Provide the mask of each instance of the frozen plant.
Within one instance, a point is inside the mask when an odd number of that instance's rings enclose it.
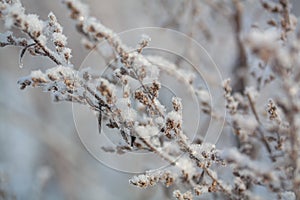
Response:
[[[98,43],[105,40],[113,50],[112,55],[102,55],[109,60],[114,59],[111,76],[102,76],[86,69],[78,70],[72,63],[71,49],[67,47],[67,38],[53,12],[49,13],[47,20],[42,20],[36,15],[27,13],[19,0],[0,0],[0,16],[8,30],[18,30],[23,36],[19,37],[13,32],[8,31],[0,34],[0,47],[15,46],[21,47],[20,66],[25,52],[50,59],[55,66],[44,71],[37,70],[17,81],[21,89],[29,87],[41,87],[52,95],[54,101],[67,101],[86,105],[97,113],[99,133],[104,125],[111,129],[117,129],[123,143],[115,149],[105,147],[101,148],[108,152],[125,153],[135,151],[150,151],[169,163],[169,168],[156,171],[149,170],[130,179],[129,183],[138,187],[145,188],[159,183],[168,188],[172,188],[172,196],[177,199],[192,200],[195,196],[225,199],[258,199],[267,195],[281,199],[300,199],[300,132],[299,128],[300,93],[299,88],[300,71],[299,67],[300,39],[296,17],[290,13],[291,5],[288,0],[271,1],[261,0],[257,11],[268,13],[263,20],[265,26],[252,26],[245,32],[244,8],[253,1],[192,1],[180,2],[184,5],[178,17],[172,16],[172,11],[168,12],[174,24],[183,24],[180,15],[189,15],[196,19],[189,24],[192,28],[196,22],[199,28],[191,31],[192,35],[202,32],[207,39],[214,37],[214,33],[209,29],[199,8],[205,8],[203,12],[211,11],[222,15],[233,27],[233,35],[238,51],[232,81],[228,78],[218,85],[224,89],[224,98],[228,112],[226,124],[236,141],[235,145],[218,148],[213,144],[191,141],[184,132],[183,105],[180,97],[172,97],[172,110],[168,111],[158,97],[161,87],[159,80],[160,71],[165,70],[180,81],[188,83],[198,96],[203,112],[215,120],[219,120],[218,114],[210,104],[209,95],[203,90],[194,87],[195,72],[180,69],[178,64],[162,57],[144,55],[143,50],[152,41],[148,36],[144,36],[134,49],[123,43],[117,34],[90,15],[88,6],[78,0],[66,0],[62,1],[70,12],[70,17],[75,21],[77,30],[84,38],[84,46],[88,48],[97,48]],[[261,97],[266,89],[273,88],[268,95],[267,100]],[[261,194],[258,188],[263,188],[265,192]],[[139,89],[133,90],[137,84]],[[167,1],[161,1],[166,6]]]

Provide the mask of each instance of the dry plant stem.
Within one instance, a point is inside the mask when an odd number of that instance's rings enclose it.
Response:
[[[230,14],[229,10],[224,7],[222,7],[216,3],[210,0],[204,0],[203,2],[208,5],[211,9],[217,13],[219,13],[224,16],[224,17],[229,19],[230,18]]]
[[[45,56],[46,56],[56,63],[58,65],[62,65],[62,64],[59,60],[58,61],[55,57],[51,52],[46,46],[41,44],[39,40],[38,40],[28,32],[25,31],[26,34],[40,47],[43,51]]]
[[[45,45],[41,44],[40,39],[39,41],[38,36],[32,35],[32,33],[28,30],[21,27],[23,26],[19,23],[22,23],[22,21],[15,20],[15,22],[14,26],[22,31],[30,37],[43,51],[44,53],[43,55],[49,58],[53,61],[58,65],[62,65],[62,63],[58,60],[57,59],[51,52],[51,50]],[[13,2],[8,2],[11,3]]]
[[[159,156],[164,160],[168,161],[170,165],[175,165],[175,163],[172,159],[168,154],[165,154],[155,147],[149,142],[144,138],[137,134],[138,135],[140,140],[151,150]],[[105,103],[94,91],[87,86],[84,87],[87,89],[88,93],[89,92],[97,99],[100,104],[100,105],[105,107],[111,112],[112,112],[111,107],[106,104]],[[118,124],[118,127],[122,130]],[[117,123],[116,120],[115,122]],[[121,117],[120,115],[119,117]],[[100,109],[101,111],[101,108]]]
[[[106,112],[103,109],[104,106],[107,110],[106,111],[107,115],[109,113],[111,116],[112,122],[113,122],[117,125],[116,129],[117,128],[120,130],[121,134],[122,137],[127,144],[129,144],[128,138],[126,136],[123,126],[121,126],[115,118],[114,114],[115,114],[112,110],[111,106],[105,103],[105,101],[98,96],[91,88],[86,85],[84,85],[84,87],[91,95],[97,99],[99,106],[100,107],[96,110],[99,112],[98,124],[99,126],[99,133],[101,133],[101,124],[102,112]],[[117,116],[117,117],[121,119],[122,119],[122,117],[119,113]],[[121,123],[125,124],[126,123],[122,120]],[[92,108],[95,107],[97,108],[98,107],[94,105]],[[147,146],[148,146],[146,143],[144,144]],[[90,105],[92,104],[93,106],[92,102]]]
[[[80,17],[77,21],[77,28],[81,34],[82,33],[85,37],[86,35],[87,39],[91,40],[91,42],[98,42],[102,40],[103,37],[114,49],[119,56],[121,56],[121,58],[126,59],[128,58],[128,52],[125,51],[120,43],[116,37],[118,36],[113,37],[110,35],[103,32],[86,32],[83,28],[83,22],[81,18]],[[91,25],[91,29],[93,29],[92,27]],[[95,29],[94,31],[96,31]]]
[[[243,75],[240,74],[247,69],[247,58],[245,48],[243,43],[241,39],[242,24],[243,14],[241,2],[238,0],[232,0],[233,5],[235,10],[235,12],[232,17],[233,26],[235,31],[235,39],[238,50],[237,60],[233,69],[233,72],[237,78],[237,79],[234,84],[233,89],[235,92],[239,92],[241,93],[244,91],[246,83],[246,77]]]
[[[210,108],[211,109],[207,112],[205,112],[211,116],[211,118],[213,118],[215,120],[223,121],[223,120],[222,116],[221,116],[216,113]],[[155,65],[163,69],[165,69],[165,66],[158,62],[154,62],[151,60],[147,58],[146,59],[153,65]],[[175,71],[168,71],[166,72],[170,74],[170,75],[174,76],[178,79],[182,79],[180,77],[180,73],[177,73],[176,69]],[[190,94],[195,94],[196,92],[194,87],[190,83],[186,83],[186,84],[189,88],[189,91],[192,93]],[[157,107],[156,104],[155,107]]]
[[[165,154],[151,144],[151,142],[149,142],[144,138],[139,135],[138,135],[140,140],[151,150],[164,160],[168,162],[169,162],[170,165],[174,166],[176,163],[176,161],[173,161],[172,157],[171,157],[167,154]]]
[[[84,87],[92,96],[96,98],[100,106],[99,110],[100,109],[101,111],[101,107],[105,107],[106,108],[110,111],[111,111],[111,109],[109,105],[104,102],[105,101],[101,99],[91,88],[86,85],[84,85]]]
[[[266,138],[265,137],[262,129],[263,125],[260,120],[255,107],[253,100],[252,100],[250,95],[248,93],[247,96],[250,106],[251,110],[253,113],[255,117],[255,118],[259,125],[256,129],[257,131],[260,135],[261,139],[267,150],[269,154],[271,160],[274,162],[276,161],[276,158],[272,155],[272,151],[270,146]]]
[[[290,27],[290,19],[289,4],[290,6],[289,0],[281,0],[278,2],[282,5],[283,9],[283,14],[282,12],[283,17],[283,21],[281,22],[282,28],[283,26],[284,32],[283,39],[286,39],[287,35],[287,33],[291,30]]]
[[[233,195],[213,176],[205,165],[201,163],[201,161],[194,155],[193,151],[190,147],[186,140],[186,138],[180,130],[180,132],[178,135],[178,140],[177,138],[178,145],[182,148],[184,152],[188,153],[190,158],[196,163],[196,165],[203,169],[206,174],[211,178],[213,182],[215,182],[224,193],[229,197],[230,197]]]
[[[108,42],[116,51],[124,60],[125,62],[128,57],[128,54],[121,46],[118,40],[117,40],[109,35],[107,35],[103,33],[93,33],[94,36],[94,40],[98,40],[100,38],[95,37],[98,34],[100,34],[104,39],[108,41]],[[169,162],[172,165],[174,165],[174,161],[173,160],[168,157],[170,156],[165,155],[148,142],[143,138],[141,136],[141,141],[153,151],[156,153],[165,160]],[[223,187],[221,183],[218,182],[209,172],[205,166],[203,166],[203,168],[206,172],[221,189],[224,192],[228,195],[230,195],[230,193]],[[188,144],[187,145],[181,136],[181,141],[179,142],[184,144],[183,146],[186,152],[188,152],[191,157],[197,159],[195,158],[197,157],[193,156],[192,151],[189,147]],[[82,29],[81,28],[81,32],[86,33],[83,35],[89,35]],[[76,27],[81,27],[84,25],[80,24]],[[195,160],[197,161],[197,164],[199,164],[199,160]],[[142,85],[145,90],[145,85],[144,87],[142,83]],[[160,113],[161,116],[164,116],[162,115],[164,114]],[[157,107],[155,107],[156,109],[157,111]],[[153,98],[149,98],[152,99],[153,101]],[[83,23],[81,22],[80,22],[78,23]]]
[[[261,122],[259,118],[256,110],[255,107],[254,103],[250,95],[248,93],[247,96],[250,106],[251,110],[253,113],[257,122],[260,124],[261,124]]]
[[[88,39],[92,39],[89,37],[92,36],[93,37],[93,41],[90,42],[99,41],[103,38],[113,47],[117,54],[121,57],[121,62],[126,66],[124,67],[128,67],[127,64],[129,57],[129,55],[130,53],[126,51],[127,47],[123,48],[123,46],[122,45],[115,34],[113,38],[113,36],[109,34],[105,34],[104,32],[96,32],[96,31],[87,33],[83,28],[83,22],[80,20],[79,19],[77,26],[79,28],[80,32],[84,34]],[[134,68],[129,68],[133,70],[137,79],[140,83],[145,92],[147,93],[149,98],[152,102],[152,104],[150,104],[150,107],[154,106],[155,107],[151,109],[153,110],[156,109],[161,117],[165,116],[161,113],[157,106],[153,101],[154,101],[154,98],[149,96],[150,95],[149,91],[147,91],[145,86],[139,78],[138,79],[137,73]],[[136,55],[144,58],[142,59],[147,59],[140,54]],[[135,60],[131,60],[132,63]],[[94,28],[91,27],[92,31]]]
[[[147,107],[149,107],[153,110],[151,111],[155,111],[158,112],[159,116],[163,118],[163,119],[165,118],[164,113],[161,112],[161,111],[155,103],[155,101],[154,103],[155,98],[150,92],[147,88],[143,83],[141,79],[138,76],[136,70],[133,69],[134,74],[136,78],[136,80],[138,80],[142,87],[144,91],[147,95],[147,96],[150,100],[152,104],[151,104]],[[145,59],[147,59],[149,61],[146,57]]]
[[[28,86],[33,87],[41,87],[52,93],[56,101],[69,101],[83,104],[99,113],[98,119],[99,131],[101,131],[102,116],[109,120],[108,127],[120,133],[126,143],[115,148],[114,152],[120,153],[137,150],[147,150],[153,152],[163,160],[167,161],[171,166],[173,178],[186,189],[194,188],[196,196],[209,191],[213,195],[217,193],[228,199],[252,198],[256,193],[255,186],[261,186],[279,198],[289,195],[296,198],[300,198],[299,167],[299,128],[297,124],[299,117],[299,89],[297,78],[288,75],[300,63],[293,57],[299,53],[300,40],[290,44],[289,36],[297,36],[294,31],[295,19],[290,13],[290,5],[288,0],[279,0],[278,3],[263,0],[262,4],[267,11],[276,15],[275,19],[280,18],[281,26],[274,20],[267,20],[268,24],[277,27],[276,31],[272,30],[257,32],[250,34],[247,41],[241,40],[241,34],[243,27],[243,17],[247,17],[247,12],[243,11],[243,1],[231,0],[228,6],[222,2],[204,1],[203,13],[210,13],[215,10],[227,17],[233,28],[233,35],[238,52],[235,71],[243,70],[247,67],[247,60],[254,63],[262,61],[266,64],[255,70],[260,78],[260,70],[264,70],[263,75],[267,77],[276,73],[273,78],[280,77],[287,100],[283,99],[281,109],[277,109],[275,103],[268,105],[268,117],[265,121],[261,111],[256,108],[254,96],[258,90],[243,91],[247,76],[240,76],[236,73],[238,79],[233,88],[235,95],[227,80],[224,84],[226,105],[232,117],[227,119],[233,123],[229,123],[235,130],[242,145],[239,149],[230,147],[221,151],[216,150],[211,144],[201,143],[201,145],[191,144],[183,129],[182,108],[181,100],[176,97],[172,99],[173,111],[167,112],[164,106],[158,100],[160,84],[157,80],[161,69],[185,84],[191,93],[195,93],[203,98],[199,97],[204,112],[216,120],[220,117],[207,101],[206,94],[202,89],[197,87],[197,80],[194,71],[190,71],[186,68],[180,71],[178,66],[158,56],[145,56],[141,54],[148,41],[145,37],[136,49],[132,49],[123,44],[119,37],[114,32],[92,17],[88,16],[88,10],[79,0],[65,0],[66,4],[72,13],[71,17],[76,20],[77,30],[89,40],[86,46],[97,48],[97,42],[105,40],[112,49],[117,65],[112,67],[115,77],[107,76],[107,79],[97,75],[93,75],[83,70],[78,71],[69,67],[70,49],[65,47],[68,38],[62,34],[62,28],[53,13],[48,15],[50,21],[42,21],[35,15],[25,14],[25,9],[19,4],[9,7],[14,2],[0,0],[1,17],[5,18],[7,27],[15,27],[27,35],[28,39],[16,38],[8,32],[0,35],[1,48],[7,45],[22,46],[21,59],[27,50],[33,55],[42,55],[52,60],[57,66],[43,72],[39,70],[34,71],[28,76],[20,79],[19,83],[22,89]],[[172,19],[176,26],[180,27],[180,17],[192,18],[186,26],[192,37],[197,35],[197,31],[192,27],[201,17],[198,2],[197,1],[183,2],[179,14]],[[218,176],[218,171],[214,164],[223,164],[223,160],[219,158],[219,151],[233,169],[233,183],[229,188],[225,181]],[[136,104],[132,104],[130,93],[132,79],[141,87],[135,94],[135,101],[140,108],[135,108]],[[141,179],[135,179],[137,185],[138,181],[146,180],[145,184],[140,186],[147,187],[147,181],[153,181],[148,185],[153,185],[157,179],[152,179],[146,171]],[[190,191],[183,193],[177,190],[175,197],[179,199],[192,199]],[[153,81],[151,87],[144,83],[146,77]],[[118,88],[123,92],[121,98],[115,93]],[[257,145],[264,146],[256,151],[250,152]],[[52,41],[55,49],[50,45],[45,45]],[[160,131],[159,138],[153,134]],[[249,44],[250,51],[245,52]],[[175,15],[171,10],[168,15]],[[164,0],[163,5],[169,3]],[[12,36],[11,40],[5,36]],[[257,79],[258,84],[263,83]],[[117,78],[122,81],[117,83]],[[136,118],[143,116],[141,120]],[[175,159],[182,154],[181,158]],[[150,75],[147,70],[152,71]],[[249,123],[244,121],[249,119]]]
[[[296,180],[297,174],[297,169],[299,169],[299,166],[298,166],[300,158],[299,157],[300,151],[299,153],[300,143],[299,139],[300,141],[299,133],[295,125],[295,115],[298,111],[298,107],[293,100],[294,96],[292,95],[290,90],[291,86],[286,80],[287,77],[283,76],[283,86],[286,92],[287,97],[288,95],[289,104],[291,108],[290,112],[286,113],[288,119],[290,123],[290,127],[289,134],[290,138],[289,140],[291,144],[291,152],[289,153],[292,164],[294,177],[293,183],[294,187],[293,189],[298,198],[299,196],[300,198],[300,189],[299,191],[300,185],[299,180]]]

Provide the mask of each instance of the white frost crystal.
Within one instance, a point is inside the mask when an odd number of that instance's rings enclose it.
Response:
[[[181,124],[182,122],[182,118],[181,114],[175,111],[172,111],[167,114],[167,119],[168,119],[175,122],[177,124]]]
[[[159,132],[158,128],[155,126],[148,125],[144,126],[137,126],[136,125],[135,130],[141,137],[146,138],[157,135]]]
[[[137,111],[130,107],[131,106],[130,99],[128,98],[118,98],[116,102],[116,105],[117,107],[120,111],[121,115],[123,119],[123,120],[128,121],[135,121],[137,117]]]

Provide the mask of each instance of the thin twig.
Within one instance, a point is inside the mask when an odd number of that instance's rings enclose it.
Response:
[[[264,135],[262,128],[263,127],[264,127],[260,120],[255,107],[253,100],[251,98],[250,94],[246,94],[247,97],[249,102],[252,113],[254,114],[255,118],[259,125],[256,129],[257,131],[260,135],[261,139],[267,150],[269,154],[271,160],[274,162],[276,161],[276,158],[273,156],[271,147],[266,138]]]

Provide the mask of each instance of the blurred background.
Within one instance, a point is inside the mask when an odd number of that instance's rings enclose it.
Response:
[[[43,199],[47,200],[80,199],[92,200],[97,199],[117,200],[122,199],[167,199],[166,190],[158,186],[143,190],[129,185],[128,181],[132,174],[119,172],[103,165],[96,160],[86,151],[77,134],[72,113],[72,105],[68,103],[53,103],[48,93],[43,93],[41,89],[32,89],[20,90],[16,83],[19,78],[30,74],[31,70],[38,69],[45,70],[54,65],[46,59],[32,57],[27,54],[24,58],[24,68],[19,68],[19,49],[12,47],[0,48],[0,185],[0,199]],[[163,27],[177,30],[192,37],[205,47],[221,71],[223,78],[235,76],[232,72],[238,53],[232,27],[228,21],[219,13],[211,9],[207,3],[199,4],[196,10],[197,15],[193,14],[193,7],[190,1],[158,0],[149,1],[145,0],[112,0],[108,1],[102,0],[87,0],[86,2],[90,5],[91,13],[116,32],[120,32],[139,27]],[[74,67],[79,67],[89,52],[80,43],[81,36],[75,31],[74,22],[68,18],[68,12],[59,0],[51,1],[29,0],[22,1],[28,13],[35,13],[42,19],[46,19],[49,12],[53,11],[64,28],[64,32],[68,39],[68,45],[72,50]],[[254,25],[260,25],[260,19],[267,15],[260,11],[260,6],[258,2],[249,0],[244,13],[244,24],[258,22]],[[293,0],[293,12],[298,19],[300,12],[300,1]],[[221,137],[219,146],[226,145],[226,132]],[[4,24],[0,22],[0,31],[4,32]],[[250,30],[245,26],[244,31]],[[133,38],[134,42],[139,39]]]

